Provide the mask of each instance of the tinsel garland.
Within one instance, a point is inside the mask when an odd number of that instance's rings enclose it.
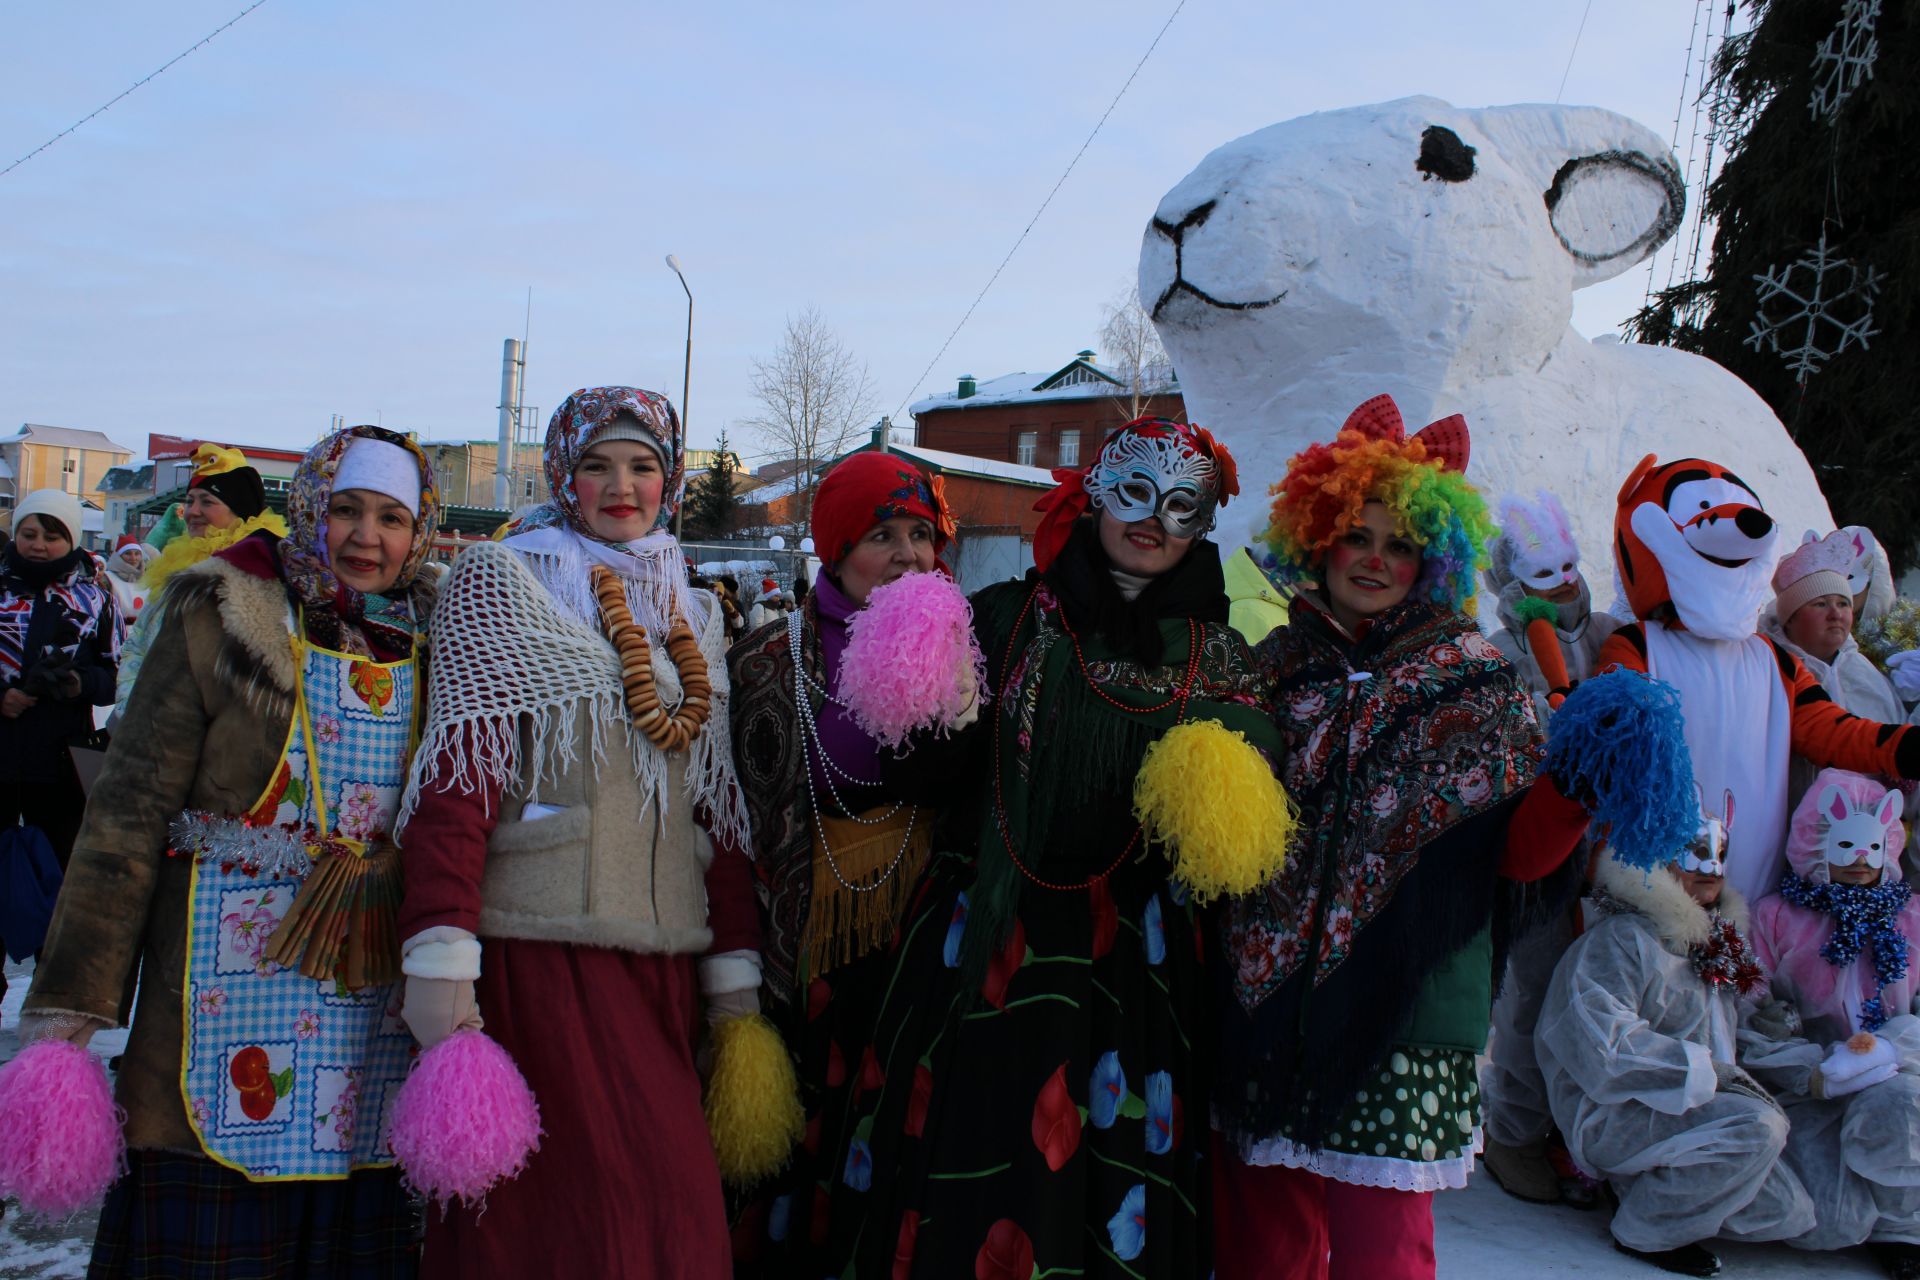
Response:
[[[1829,916],[1834,921],[1831,935],[1819,951],[1823,959],[1837,968],[1851,965],[1872,942],[1876,990],[1861,1006],[1861,1022],[1864,1030],[1876,1030],[1890,1018],[1880,997],[1886,986],[1907,976],[1909,943],[1899,926],[1899,918],[1912,893],[1904,879],[1873,885],[1848,885],[1814,882],[1787,871],[1779,885],[1779,893],[1792,905]]]
[[[315,831],[290,824],[253,827],[234,817],[187,809],[172,820],[169,827],[169,847],[178,856],[190,857],[202,863],[217,863],[223,872],[238,869],[250,877],[265,876],[269,879],[303,878],[313,869],[311,847],[319,841]]]
[[[1709,934],[1706,940],[1689,948],[1688,958],[1696,974],[1709,985],[1729,984],[1741,995],[1754,994],[1766,985],[1766,977],[1749,943],[1732,920],[1713,908],[1705,908],[1709,919]],[[1595,906],[1604,914],[1635,913],[1645,914],[1642,908],[1618,898],[1602,888],[1596,888],[1591,895]]]
[[[1861,625],[1855,632],[1855,637],[1861,651],[1884,671],[1890,657],[1920,647],[1920,602],[1901,597],[1897,598],[1885,614]]]
[[[1765,986],[1765,976],[1750,945],[1732,920],[1709,908],[1710,932],[1706,941],[1690,949],[1689,957],[1696,973],[1707,983],[1732,985],[1740,995],[1752,994]]]

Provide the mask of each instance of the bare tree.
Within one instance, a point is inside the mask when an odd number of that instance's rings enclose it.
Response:
[[[1136,285],[1129,285],[1103,307],[1103,322],[1099,337],[1103,363],[1120,377],[1121,385],[1113,395],[1127,406],[1126,420],[1140,417],[1150,396],[1169,393],[1173,385],[1173,368],[1147,311],[1142,306]]]
[[[742,422],[768,450],[793,458],[803,467],[799,502],[801,520],[810,513],[815,482],[811,464],[833,458],[844,450],[872,415],[874,390],[867,368],[828,327],[815,306],[790,317],[773,357],[752,362],[751,390],[761,406],[761,413]]]

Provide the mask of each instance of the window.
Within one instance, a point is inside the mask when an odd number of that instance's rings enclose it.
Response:
[[[1031,466],[1036,465],[1038,442],[1038,432],[1034,430],[1027,430],[1016,433],[1015,462],[1020,465]]]
[[[532,501],[535,497],[535,479],[529,476],[524,482],[524,487],[523,500],[528,501]]]
[[[1058,465],[1064,467],[1079,465],[1080,455],[1080,433],[1077,428],[1060,431],[1058,450]]]
[[[77,469],[77,465],[76,460],[70,458],[63,460],[62,469],[65,474],[74,474]]]

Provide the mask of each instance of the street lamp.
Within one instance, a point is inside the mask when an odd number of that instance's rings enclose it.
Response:
[[[691,331],[693,312],[693,299],[676,255],[668,254],[665,260],[666,264],[677,276],[687,296],[688,303],[682,402],[680,412],[681,439],[676,443],[683,468],[683,484],[686,452],[687,419],[688,407],[687,402],[690,385]],[[676,541],[681,537],[685,503],[683,490],[682,501],[676,509],[674,531]]]

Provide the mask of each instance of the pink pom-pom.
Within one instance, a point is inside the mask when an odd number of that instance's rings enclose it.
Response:
[[[987,694],[985,659],[973,631],[971,606],[952,580],[942,573],[911,573],[872,590],[865,607],[848,620],[848,641],[841,660],[839,695],[858,726],[883,745],[898,748],[916,729],[951,729]]]
[[[455,1197],[470,1206],[478,1204],[495,1185],[520,1173],[542,1134],[537,1100],[510,1056],[498,1043],[479,1030],[462,1030],[421,1055],[393,1102],[389,1142],[410,1187],[444,1206]]]
[[[67,1040],[45,1040],[28,1045],[0,1070],[0,1193],[14,1196],[29,1213],[61,1219],[97,1203],[126,1166],[122,1119],[103,1066],[84,1048]]]

